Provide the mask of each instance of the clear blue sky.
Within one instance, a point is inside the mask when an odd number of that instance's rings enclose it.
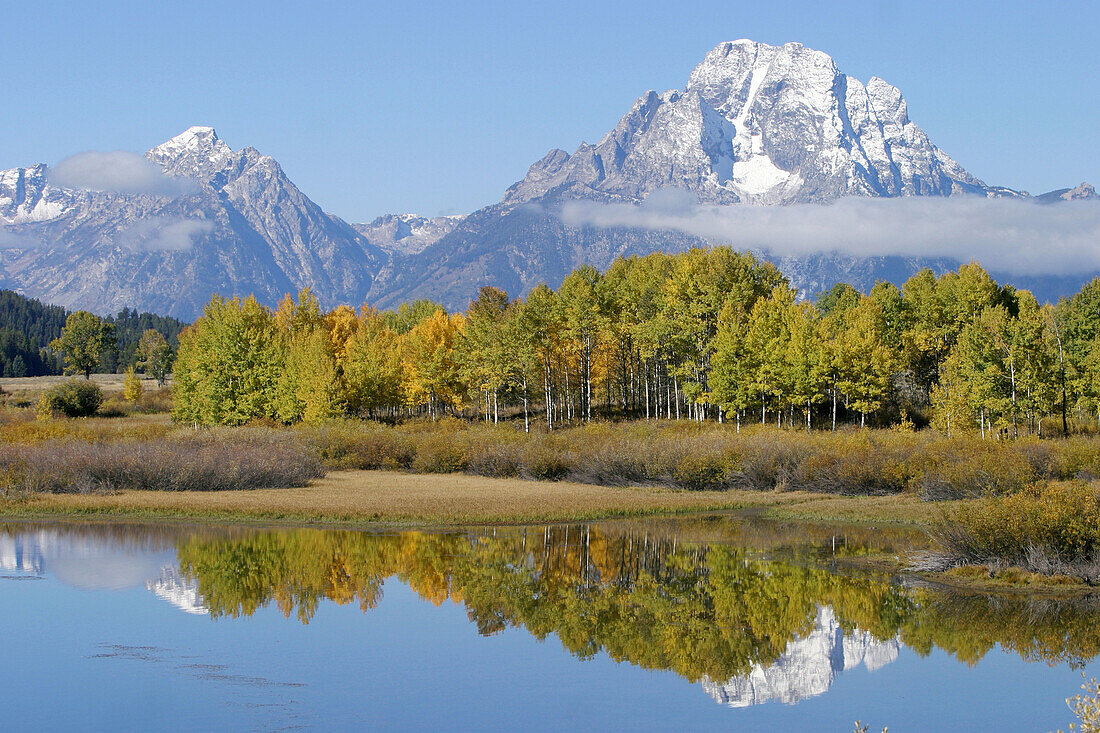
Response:
[[[6,114],[0,141],[0,168],[50,162],[82,150],[144,150],[194,124],[212,124],[234,149],[251,145],[277,158],[294,181],[325,209],[354,222],[388,212],[466,212],[494,201],[552,146],[573,151],[579,143],[600,138],[645,90],[680,88],[705,53],[720,42],[744,37],[777,44],[795,40],[831,54],[842,71],[864,80],[876,74],[902,89],[912,117],[938,145],[987,182],[1039,192],[1088,180],[1100,185],[1099,4],[1091,2],[724,2],[413,2],[141,2],[8,4],[1,29]]]

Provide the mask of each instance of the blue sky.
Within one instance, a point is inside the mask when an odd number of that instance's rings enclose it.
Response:
[[[582,141],[596,142],[646,89],[679,88],[710,47],[742,37],[776,44],[795,40],[831,54],[842,71],[864,80],[876,74],[902,89],[912,117],[941,148],[986,182],[1040,192],[1089,180],[1100,185],[1100,84],[1096,77],[1100,4],[1080,2],[691,2],[432,2],[301,3],[259,2],[116,3],[20,3],[7,6],[2,30],[7,115],[0,140],[0,168],[49,162],[83,150],[144,150],[194,124],[212,124],[233,148],[251,145],[279,159],[292,180],[324,208],[351,221],[365,221],[385,212],[463,213],[494,201],[552,146],[572,151]]]

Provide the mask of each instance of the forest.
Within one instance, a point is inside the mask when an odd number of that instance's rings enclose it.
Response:
[[[14,377],[56,375],[63,374],[64,359],[62,353],[50,348],[51,342],[58,338],[66,324],[69,312],[61,306],[48,305],[10,290],[0,290],[0,377]],[[113,325],[115,340],[112,348],[105,350],[96,371],[106,373],[122,372],[136,361],[135,351],[142,334],[149,329],[158,330],[174,348],[177,343],[178,336],[186,324],[174,318],[139,312],[125,308],[116,315],[107,317],[105,321]]]
[[[544,429],[605,419],[691,420],[834,430],[840,425],[934,427],[945,433],[995,438],[1091,432],[1100,413],[1100,278],[1056,305],[1040,304],[1030,292],[999,284],[976,262],[941,275],[923,269],[899,287],[881,281],[866,295],[843,283],[811,300],[798,293],[773,265],[725,246],[618,259],[604,272],[585,265],[570,273],[556,291],[543,284],[519,299],[486,285],[464,313],[451,313],[429,301],[415,301],[390,312],[342,306],[325,313],[308,289],[270,309],[250,299],[213,297],[199,320],[182,334],[174,374],[175,418],[200,424],[240,424],[257,420],[316,423],[347,415],[389,420],[461,414],[494,423],[505,419]]]

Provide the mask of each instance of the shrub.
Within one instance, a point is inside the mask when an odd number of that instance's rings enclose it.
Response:
[[[132,366],[128,368],[123,384],[123,397],[127,402],[135,403],[140,400],[143,391],[141,379],[136,374]]]
[[[7,493],[85,493],[123,490],[206,491],[302,486],[311,479],[323,475],[323,469],[315,453],[292,435],[273,431],[253,431],[235,434],[204,432],[192,434],[177,434],[167,439],[148,440],[123,440],[106,444],[69,440],[49,440],[31,444],[0,446],[0,487]]]
[[[919,481],[921,496],[928,500],[960,499],[987,496],[1000,496],[1020,491],[1034,483],[1038,477],[1034,466],[1027,457],[1014,449],[998,446],[991,448],[971,443],[948,456],[926,466]]]
[[[1066,482],[1031,488],[1011,495],[991,498],[957,508],[932,534],[941,547],[941,553],[921,561],[944,567],[963,565],[1010,565],[1045,574],[1073,574],[1094,582],[1100,581],[1100,494],[1095,486],[1080,482]]]
[[[91,381],[74,378],[44,391],[38,402],[37,409],[38,414],[45,417],[61,415],[71,418],[93,416],[103,401],[103,394],[99,387]]]
[[[681,457],[673,469],[673,478],[676,485],[689,490],[711,490],[727,488],[726,467],[721,455],[704,453],[688,453]]]
[[[349,469],[383,469],[392,470],[409,468],[415,455],[415,450],[409,437],[393,429],[370,424],[334,423],[319,428],[302,430],[324,464],[330,468]]]
[[[573,456],[558,449],[539,444],[526,451],[524,463],[519,469],[520,475],[524,478],[532,480],[542,480],[557,481],[566,478],[569,474],[573,467]]]
[[[413,471],[421,473],[445,473],[460,472],[466,470],[469,464],[466,447],[453,436],[445,435],[428,435],[417,442],[416,454],[412,461],[411,467]]]

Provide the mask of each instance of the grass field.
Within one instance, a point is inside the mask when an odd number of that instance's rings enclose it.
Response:
[[[73,376],[40,376],[38,377],[0,377],[0,386],[6,393],[32,395],[69,380]],[[90,380],[96,384],[107,394],[121,394],[126,374],[92,374]],[[143,391],[153,391],[159,389],[156,380],[138,376],[142,377]]]
[[[123,491],[107,494],[42,494],[0,502],[0,517],[53,517],[58,516],[216,519],[230,521],[267,521],[339,525],[480,524],[575,520],[719,510],[756,510],[771,516],[795,519],[924,524],[935,520],[945,508],[944,503],[931,504],[911,495],[853,497],[805,492],[715,491],[686,491],[649,487],[618,488],[578,483],[489,478],[457,474],[422,475],[388,471],[338,470],[298,488],[233,491]]]

